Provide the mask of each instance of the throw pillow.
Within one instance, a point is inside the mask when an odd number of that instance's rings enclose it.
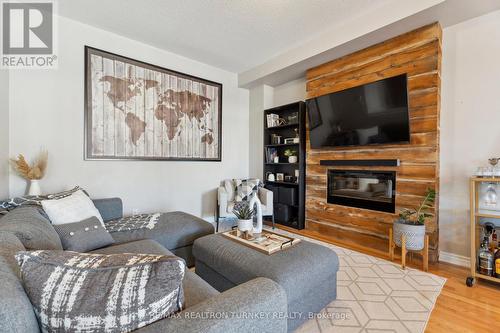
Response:
[[[94,216],[98,218],[100,222],[104,225],[103,220],[99,212],[89,197],[81,190],[78,190],[69,196],[59,199],[46,200],[42,201],[42,206],[51,221],[53,225],[78,222]]]
[[[42,331],[47,332],[130,332],[166,317],[181,310],[184,302],[182,284],[185,271],[185,264],[183,260],[174,256],[135,254],[87,254],[65,251],[36,251],[34,252],[21,252],[16,255],[25,289],[32,303]]]
[[[75,186],[75,187],[69,190],[51,194],[47,195],[47,199],[61,199],[70,196],[79,190],[82,190],[86,195],[87,193],[79,186]]]
[[[5,215],[10,211],[18,207],[25,206],[41,206],[41,201],[49,199],[60,199],[70,195],[79,190],[81,190],[85,193],[86,191],[77,186],[70,190],[52,194],[46,195],[35,196],[29,195],[24,196],[16,197],[6,200],[0,200],[0,216]]]
[[[64,224],[53,225],[54,228],[59,235],[64,250],[80,252],[87,252],[113,244],[114,241],[111,235],[96,217],[91,217],[80,222]]]
[[[10,232],[17,236],[27,250],[63,250],[60,239],[50,222],[44,215],[42,208],[37,206],[22,206],[11,211],[6,215],[0,219],[0,231]]]
[[[235,201],[239,202],[242,201],[250,201],[253,197],[253,196],[257,195],[259,187],[263,186],[262,185],[259,179],[248,179],[244,180],[234,180],[237,186]]]

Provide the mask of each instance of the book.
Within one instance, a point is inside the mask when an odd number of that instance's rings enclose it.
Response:
[[[274,159],[277,155],[278,157],[278,152],[276,148],[269,147],[267,148],[266,157],[266,163],[274,163]]]

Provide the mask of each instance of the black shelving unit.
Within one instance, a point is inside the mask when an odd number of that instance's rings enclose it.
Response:
[[[305,110],[305,103],[301,101],[265,110],[264,113],[264,173],[265,187],[273,191],[274,195],[274,205],[275,222],[284,225],[298,229],[304,229],[305,219],[305,161],[306,157],[305,140],[306,134],[305,119],[306,115]],[[267,115],[275,114],[285,121],[283,124],[278,126],[268,127]],[[283,155],[286,149],[292,149],[297,151],[298,163],[288,163],[288,157]],[[278,181],[276,178],[277,173],[282,173],[286,176],[290,176],[295,177],[295,169],[299,174],[298,181]],[[269,149],[274,149],[279,157],[279,163],[274,163],[269,157]],[[285,138],[293,138],[298,135],[299,143],[284,143]],[[281,136],[281,142],[277,143],[272,141],[273,134]],[[268,181],[269,172],[275,174],[275,181]],[[289,120],[289,116],[297,115],[296,120]]]

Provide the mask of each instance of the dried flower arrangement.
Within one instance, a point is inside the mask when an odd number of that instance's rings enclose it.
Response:
[[[42,150],[34,161],[31,166],[28,163],[23,155],[19,154],[17,159],[11,159],[12,166],[19,176],[27,180],[40,180],[45,176],[47,168],[48,162],[48,153],[46,150]]]

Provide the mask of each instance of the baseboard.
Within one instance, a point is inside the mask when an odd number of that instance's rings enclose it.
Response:
[[[470,266],[470,258],[465,256],[459,255],[452,253],[441,251],[439,253],[439,260],[440,262],[444,262],[452,264],[469,268]]]

